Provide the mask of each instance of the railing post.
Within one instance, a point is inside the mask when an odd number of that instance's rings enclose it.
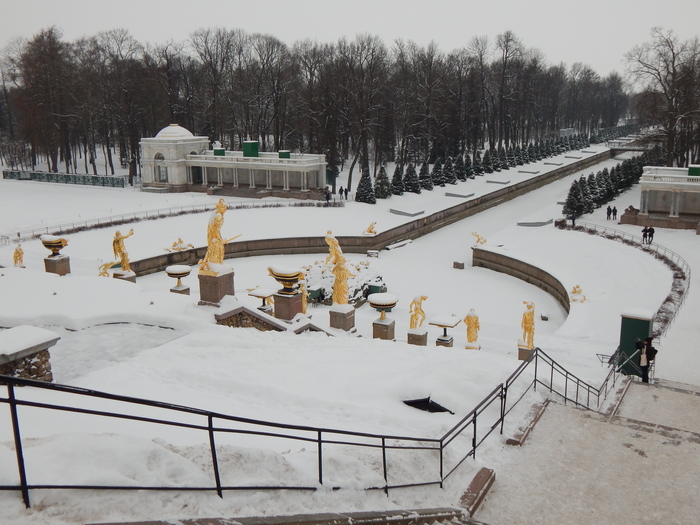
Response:
[[[501,384],[501,403],[500,426],[500,434],[503,435],[504,422],[506,409],[507,399],[507,394],[508,388],[505,384]]]
[[[534,375],[533,388],[536,392],[537,386],[538,368],[539,356],[539,352],[537,348],[535,351],[536,352],[535,357],[535,366]]]
[[[213,426],[213,419],[210,414],[208,417],[208,429],[212,459],[216,485],[217,489],[217,493],[219,497],[223,499],[223,495],[218,464],[216,449]]]
[[[444,474],[444,443],[441,439],[440,443],[439,456],[439,466],[440,484],[440,488],[443,488]]]
[[[477,437],[477,415],[475,411],[473,421],[473,433],[472,442],[473,454],[473,458],[476,459]]]
[[[388,477],[387,468],[386,445],[386,438],[382,437],[382,443],[383,469],[383,473],[385,484],[385,493],[388,497]]]
[[[318,434],[318,474],[319,484],[323,485],[323,477],[322,458],[323,454],[322,447],[322,433],[319,429]]]
[[[11,416],[13,427],[13,431],[15,446],[22,495],[26,507],[30,508],[30,503],[25,464],[24,461],[22,445],[16,401],[13,385],[7,385]]]

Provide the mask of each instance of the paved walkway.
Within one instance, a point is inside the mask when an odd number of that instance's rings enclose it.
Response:
[[[700,388],[682,384],[659,381],[653,386],[633,382],[613,418],[552,402],[522,448],[506,449],[500,473],[496,469],[496,482],[475,516],[476,520],[492,525],[602,524],[631,525],[669,523],[695,523],[700,509],[697,492],[700,481]]]

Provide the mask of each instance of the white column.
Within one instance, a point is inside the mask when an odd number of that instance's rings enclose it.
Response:
[[[271,174],[271,170],[267,169],[269,170],[266,170],[266,180],[267,184],[266,185],[266,189],[272,189]]]
[[[249,171],[249,187],[251,188],[255,188],[255,181],[254,183],[255,175],[255,170],[252,168],[250,168]]]
[[[236,165],[233,169],[233,187],[238,188],[239,184],[238,168]]]
[[[223,186],[223,183],[221,169],[218,165],[217,168],[217,185],[219,186]]]
[[[283,188],[284,190],[288,190],[290,189],[289,184],[289,174],[288,170],[284,170],[283,173]]]

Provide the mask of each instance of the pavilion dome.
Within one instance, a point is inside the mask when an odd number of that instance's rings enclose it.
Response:
[[[172,139],[183,138],[190,138],[194,136],[190,131],[183,127],[177,124],[172,124],[162,129],[156,136],[156,138]]]

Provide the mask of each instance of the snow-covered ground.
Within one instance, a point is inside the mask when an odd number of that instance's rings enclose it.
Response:
[[[137,278],[137,285],[97,276],[100,263],[112,260],[113,227],[70,234],[62,253],[71,257],[71,276],[45,274],[42,260],[48,253],[38,240],[23,242],[25,268],[12,268],[13,243],[0,247],[0,326],[34,325],[52,330],[62,337],[50,354],[56,382],[118,394],[142,397],[256,419],[361,432],[439,437],[516,369],[523,301],[534,301],[537,315],[535,343],[573,373],[597,386],[607,374],[595,354],[611,354],[618,344],[621,311],[632,308],[656,311],[669,292],[672,276],[667,267],[639,248],[551,226],[521,227],[515,223],[557,219],[571,182],[578,173],[371,259],[351,253],[346,257],[354,266],[368,262],[400,301],[388,316],[396,321],[396,342],[372,340],[372,321],[379,316],[367,303],[356,311],[357,337],[264,332],[215,326],[211,307],[196,306],[199,294],[196,270],[182,281],[193,289],[190,297],[169,293],[174,281],[162,273]],[[0,491],[0,512],[4,524],[56,524],[213,516],[233,516],[447,506],[457,506],[460,495],[479,466],[498,467],[501,436],[493,435],[441,490],[434,487],[391,491],[388,496],[361,488],[379,484],[376,453],[339,451],[328,452],[328,482],[348,487],[342,491],[226,493],[223,499],[209,493],[172,493],[31,491],[32,509],[25,509],[18,492]],[[207,434],[110,421],[88,428],[83,418],[20,408],[29,483],[124,484],[212,485]],[[428,214],[457,203],[445,191],[484,194],[497,188],[480,177],[453,187],[390,198],[371,206],[351,201],[338,208],[286,207],[227,211],[221,234],[246,239],[300,236],[359,235],[374,221],[379,232],[411,219],[390,213],[388,208],[423,209]],[[198,194],[148,194],[128,189],[92,188],[0,180],[0,234],[12,237],[19,230],[138,211],[212,202],[217,198]],[[259,485],[288,480],[314,485],[315,447],[250,438],[222,442],[218,451],[226,483]],[[516,279],[470,265],[475,232],[487,239],[487,246],[544,268],[570,289],[579,284],[587,301],[572,303],[570,315],[546,292]],[[124,241],[132,261],[161,253],[180,237],[186,245],[204,246],[208,213],[135,223],[121,228],[135,233]],[[661,345],[656,376],[696,384],[700,358],[692,349],[694,300],[692,293]],[[428,347],[406,345],[411,300],[418,295],[429,296],[423,304],[428,319],[449,314],[462,318],[474,307],[480,319],[479,351],[465,350],[466,334],[462,323],[449,331],[455,340],[453,349],[433,346],[442,329],[428,324]],[[236,298],[226,298],[221,311],[241,303],[255,309],[261,300],[247,295],[246,289],[278,287],[267,271],[269,265],[301,267],[325,258],[324,254],[238,258],[225,261],[235,269]],[[657,230],[655,241],[682,255],[694,269],[700,267],[700,251],[694,231]],[[14,450],[9,424],[0,424],[0,485],[17,484]],[[406,406],[402,400],[429,397],[456,413],[429,414]],[[425,458],[415,452],[389,474],[393,480],[423,469]],[[610,224],[602,209],[582,219],[636,233],[639,228]],[[309,308],[313,323],[329,326],[328,306]],[[640,201],[637,187],[615,201],[619,211]],[[584,175],[619,162],[612,160],[584,171]],[[505,435],[519,425],[516,414],[509,421]],[[539,395],[532,392],[522,405],[523,412]],[[513,182],[529,175],[504,172]],[[453,269],[453,261],[465,261],[465,270]],[[38,400],[51,393],[22,393]]]

